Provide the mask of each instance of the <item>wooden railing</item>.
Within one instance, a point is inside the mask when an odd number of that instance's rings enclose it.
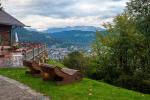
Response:
[[[35,60],[35,58],[39,56],[41,54],[47,52],[47,46],[46,45],[43,45],[39,46],[31,48],[30,49],[23,52],[23,60],[27,60],[27,61],[31,60]]]

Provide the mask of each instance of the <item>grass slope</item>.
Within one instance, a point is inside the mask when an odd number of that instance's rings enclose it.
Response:
[[[143,94],[136,92],[124,89],[117,87],[112,86],[105,83],[99,82],[92,80],[84,78],[86,79],[84,79],[80,82],[68,85],[62,86],[58,86],[53,82],[46,82],[44,81],[40,78],[36,78],[25,74],[25,69],[18,68],[14,69],[9,69],[5,68],[7,69],[0,69],[0,74],[8,77],[19,81],[29,86],[34,89],[47,95],[53,100],[150,100],[150,95]]]

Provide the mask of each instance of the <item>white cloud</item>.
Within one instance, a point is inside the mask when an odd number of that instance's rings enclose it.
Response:
[[[42,30],[40,29],[46,29],[50,27],[58,27],[73,26],[83,26],[81,25],[93,26],[98,27],[96,26],[101,26],[102,23],[107,21],[111,21],[111,19],[107,18],[109,19],[101,19],[97,16],[92,16],[82,17],[78,17],[64,18],[66,19],[60,18],[56,18],[50,17],[39,15],[32,15],[28,16],[24,18],[20,19],[25,23],[28,23],[28,25],[33,27],[34,28]]]
[[[53,0],[1,0],[3,1],[3,5],[6,11],[20,20],[26,24],[38,29],[44,29],[52,27],[59,27],[84,25],[85,26],[100,26],[101,28],[101,24],[108,21],[111,22],[113,17],[118,14],[122,12],[125,6],[125,2],[129,1],[127,0],[57,0],[59,1]]]

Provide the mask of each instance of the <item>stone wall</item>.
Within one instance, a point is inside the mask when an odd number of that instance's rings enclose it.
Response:
[[[23,55],[20,53],[14,53],[16,54],[12,54],[11,60],[13,67],[18,67],[19,65],[19,67],[23,66]]]
[[[8,57],[8,55],[5,57],[4,58],[0,58],[0,67],[23,67],[23,57],[21,53],[14,53],[10,54]]]

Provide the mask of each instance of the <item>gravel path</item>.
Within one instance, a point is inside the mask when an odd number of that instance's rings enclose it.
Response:
[[[0,75],[0,100],[48,100],[50,99],[42,94],[38,93],[33,90],[32,90],[28,87],[14,80],[4,77]]]

